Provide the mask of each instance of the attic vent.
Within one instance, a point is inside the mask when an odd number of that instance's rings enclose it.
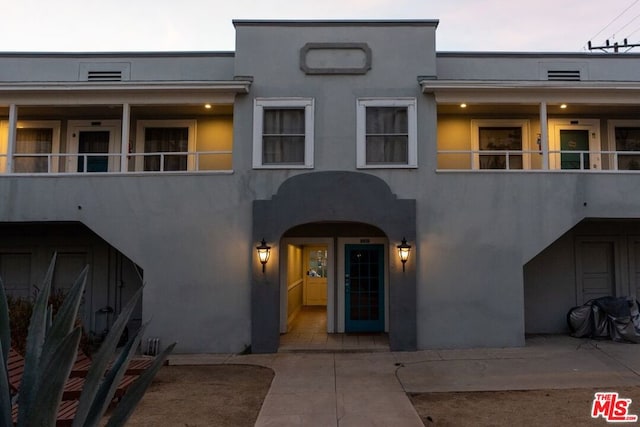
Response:
[[[581,74],[580,70],[547,70],[547,80],[552,81],[581,81]]]
[[[87,81],[122,81],[122,71],[88,71],[87,76]]]
[[[130,63],[126,62],[88,62],[79,64],[79,73],[78,77],[79,81],[102,82],[111,82],[126,81],[130,80]]]

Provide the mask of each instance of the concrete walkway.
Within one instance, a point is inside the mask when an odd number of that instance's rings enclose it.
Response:
[[[336,353],[283,353],[264,355],[173,355],[169,364],[209,364],[213,363],[254,364],[269,367],[275,371],[275,377],[261,409],[255,426],[330,426],[334,427],[363,426],[423,426],[407,396],[407,392],[476,391],[499,390],[552,389],[598,387],[611,391],[620,386],[640,386],[640,345],[574,339],[566,336],[544,336],[528,339],[525,347],[516,348],[454,350],[431,350],[414,352]]]

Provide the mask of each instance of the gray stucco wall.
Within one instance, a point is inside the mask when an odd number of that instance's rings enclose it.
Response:
[[[5,203],[0,205],[0,221],[80,221],[144,269],[143,318],[152,321],[146,335],[160,337],[163,344],[178,341],[177,352],[237,352],[249,345],[249,292],[250,274],[246,266],[251,253],[251,203],[233,176],[226,175],[173,176],[22,177],[3,177],[0,181],[0,192]]]
[[[178,57],[166,76],[178,79],[229,79],[232,75],[254,76],[249,95],[237,95],[234,107],[233,174],[0,177],[0,221],[80,221],[142,267],[145,273],[144,318],[152,320],[147,335],[160,337],[164,344],[178,340],[177,352],[237,352],[249,345],[272,352],[277,342],[278,273],[270,269],[278,264],[278,241],[284,232],[301,221],[344,220],[364,222],[381,228],[392,242],[415,227],[415,242],[408,267],[415,276],[415,299],[409,301],[412,292],[404,292],[390,315],[412,331],[399,338],[412,337],[416,348],[427,348],[523,345],[527,319],[533,305],[547,297],[562,296],[533,280],[527,287],[524,279],[530,275],[542,276],[550,259],[536,256],[584,218],[640,218],[640,199],[637,195],[637,176],[631,173],[509,172],[436,172],[437,114],[433,95],[422,94],[416,77],[436,75],[440,78],[537,79],[540,60],[589,62],[590,75],[607,80],[632,78],[627,62],[638,59],[592,59],[580,56],[480,57],[435,56],[435,24],[395,25],[248,24],[239,22],[237,27],[237,51],[232,66],[229,58],[194,60],[183,74]],[[253,101],[257,97],[310,97],[315,99],[314,170],[252,170]],[[415,97],[418,115],[418,169],[356,169],[356,100],[360,97]],[[319,209],[303,203],[301,214],[280,218],[277,208],[261,219],[262,208],[295,178],[304,174],[316,175],[309,181],[318,185],[324,172],[335,172],[329,182],[349,190],[357,181],[342,183],[336,177],[367,175],[381,180],[397,199],[413,202],[415,221],[374,202],[364,197],[354,199],[363,204],[357,209],[325,187],[324,192],[338,207],[329,204]],[[372,69],[363,75],[307,75],[300,69],[299,52],[306,42],[366,42],[372,50]],[[78,58],[41,59],[50,65],[46,75],[30,58],[10,64],[9,78],[0,74],[0,80],[9,81],[30,68],[27,78],[34,80],[58,79],[77,66]],[[255,244],[264,236],[275,248],[265,276],[255,257]],[[415,304],[415,320],[401,318],[407,304]],[[542,319],[540,330],[552,330],[559,325],[553,319]],[[567,272],[562,265],[550,263],[550,270],[558,278]],[[150,69],[158,65],[153,58],[140,58],[139,63]],[[406,341],[394,341],[398,336],[392,334],[392,348],[410,348]],[[564,252],[568,243],[562,240],[548,253]],[[282,206],[294,208],[291,194]],[[387,219],[394,227],[383,226]]]

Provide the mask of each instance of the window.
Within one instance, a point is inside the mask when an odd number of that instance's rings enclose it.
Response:
[[[57,121],[19,121],[17,124],[16,135],[16,139],[13,152],[13,172],[18,173],[49,173],[58,171],[58,156],[51,156],[59,152],[60,130],[60,123]],[[2,133],[7,136],[8,123],[3,121],[2,126],[4,129]]]
[[[529,155],[524,151],[528,150],[529,132],[529,122],[525,120],[471,120],[471,127],[472,134],[471,139],[472,144],[474,169],[529,169]]]
[[[417,167],[417,133],[416,102],[414,98],[374,98],[369,99],[358,99],[357,104],[357,168],[388,168]]]
[[[610,150],[616,152],[612,159],[614,163],[611,167],[618,170],[640,170],[640,121],[628,120],[618,120],[616,121],[610,121],[608,125],[609,131]]]
[[[136,156],[136,170],[151,171],[180,171],[195,170],[195,144],[196,124],[195,120],[142,120],[137,123],[136,152],[140,155]]]
[[[253,162],[253,168],[313,168],[313,135],[314,101],[310,98],[275,98],[263,99],[257,98],[254,105]]]

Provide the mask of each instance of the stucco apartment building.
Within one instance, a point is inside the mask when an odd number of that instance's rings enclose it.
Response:
[[[236,21],[236,52],[126,53],[0,53],[0,273],[12,295],[32,295],[54,251],[58,252],[55,286],[65,289],[86,263],[92,266],[82,310],[87,331],[100,336],[135,291],[144,283],[143,298],[131,327],[151,318],[146,337],[158,337],[161,343],[178,342],[177,352],[276,352],[289,323],[303,305],[325,306],[328,333],[388,332],[391,350],[524,345],[525,334],[566,332],[566,310],[596,296],[637,296],[640,282],[640,56],[634,54],[435,52],[437,21]],[[405,263],[398,254],[403,242],[411,248]],[[269,248],[269,259],[262,264],[257,247]]]

